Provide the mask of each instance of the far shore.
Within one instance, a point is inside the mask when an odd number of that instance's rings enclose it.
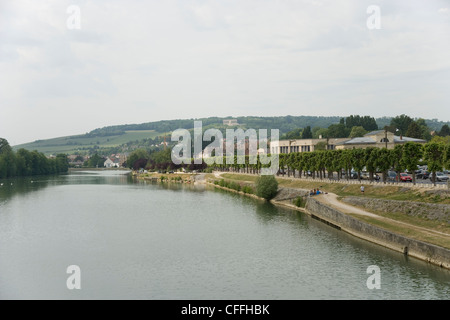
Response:
[[[118,168],[94,168],[83,167],[79,168],[69,168],[69,172],[84,171],[130,171],[131,173],[131,169],[127,168],[122,168],[124,167]]]

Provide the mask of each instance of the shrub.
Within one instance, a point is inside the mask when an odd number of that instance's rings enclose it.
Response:
[[[278,189],[278,183],[276,179],[273,175],[262,175],[257,179],[256,184],[256,195],[263,198],[267,200],[270,200],[276,196]]]
[[[231,189],[238,191],[242,190],[241,189],[241,186],[239,184],[235,182],[231,182],[228,187]]]
[[[243,186],[242,189],[243,192],[247,194],[253,194],[254,192],[253,188],[249,186]]]
[[[294,205],[296,205],[298,207],[305,207],[305,202],[303,198],[304,197],[299,196],[294,200],[293,201]]]

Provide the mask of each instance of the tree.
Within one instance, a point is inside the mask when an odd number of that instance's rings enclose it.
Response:
[[[13,151],[12,150],[7,140],[2,138],[0,138],[0,154],[7,152]]]
[[[438,134],[439,136],[443,137],[450,136],[450,128],[446,123],[445,126],[444,124]]]
[[[356,115],[352,115],[348,117],[345,120],[346,127],[350,129],[356,126],[358,127],[361,126],[364,130],[369,131],[377,130],[378,128],[375,118],[368,116],[360,117],[362,116]]]
[[[301,139],[302,131],[302,129],[300,128],[298,128],[288,132],[280,137],[280,140],[299,139]]]
[[[303,130],[301,136],[302,139],[312,139],[312,135],[311,128],[310,126],[306,126]]]
[[[386,175],[387,171],[391,168],[391,161],[390,156],[391,150],[389,150],[385,148],[382,148],[378,150],[378,152],[376,162],[376,167],[382,172],[383,178],[383,182],[386,183]]]
[[[148,152],[144,149],[136,149],[136,150],[132,152],[129,156],[127,160],[127,164],[130,169],[134,168],[135,162],[141,159],[146,159],[148,162],[149,156]],[[143,168],[146,166],[144,165],[145,166],[141,168]]]
[[[402,160],[407,170],[412,173],[413,183],[415,186],[416,182],[416,175],[415,171],[416,171],[420,160],[423,156],[423,148],[420,144],[412,142],[406,142],[403,147]]]
[[[350,129],[346,128],[345,124],[341,123],[337,124],[330,125],[328,128],[328,132],[327,133],[329,138],[344,138],[348,137],[349,133],[350,133]]]
[[[404,164],[402,160],[403,154],[403,146],[405,145],[397,145],[393,148],[395,149],[390,149],[390,162],[392,166],[397,173],[397,180],[400,181],[400,174],[403,170],[404,168]]]
[[[444,166],[447,170],[448,169],[450,168],[450,145],[446,145],[445,147],[444,160]]]
[[[328,137],[328,129],[326,128],[322,128],[316,127],[312,129],[313,138],[315,139],[324,138]]]
[[[418,124],[414,121],[412,121],[408,127],[408,128],[405,135],[412,138],[421,139],[423,138],[422,134],[423,134],[422,130]]]
[[[102,156],[101,158],[96,152],[88,161],[88,166],[94,168],[99,167],[103,167],[104,165],[105,160]]]
[[[445,147],[443,144],[430,142],[424,146],[424,158],[427,162],[428,170],[432,172],[432,180],[434,185],[436,185],[436,172],[442,170],[444,161],[444,155]]]
[[[391,118],[390,127],[397,129],[401,130],[401,134],[405,134],[407,131],[409,126],[413,120],[413,119],[408,116],[404,114],[401,115],[396,117],[392,119]]]
[[[419,126],[421,130],[421,134],[423,140],[424,139],[428,141],[430,141],[432,138],[431,134],[430,129],[423,118],[420,118],[416,120],[416,122]]]
[[[323,141],[319,141],[314,147],[315,152],[316,151],[321,150],[326,150],[327,148],[327,142]]]
[[[352,138],[358,137],[362,137],[368,132],[361,126],[353,126],[351,129],[351,131],[349,137]]]
[[[361,172],[363,169],[365,165],[365,154],[366,154],[365,150],[360,148],[355,148],[357,149],[351,149],[352,153],[352,159],[351,161],[354,168],[358,173],[358,180],[361,181]]]
[[[275,177],[271,175],[261,175],[256,181],[256,195],[263,198],[267,200],[269,200],[273,199],[276,195],[278,191],[278,183]]]
[[[369,148],[364,149],[365,153],[365,161],[366,169],[369,171],[370,181],[373,181],[373,175],[376,171],[377,167],[377,164],[378,152],[380,149],[372,147],[367,147]]]

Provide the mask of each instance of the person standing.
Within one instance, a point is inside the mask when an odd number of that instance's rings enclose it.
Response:
[[[363,185],[361,185],[360,189],[362,194],[364,194],[364,189],[365,189]]]

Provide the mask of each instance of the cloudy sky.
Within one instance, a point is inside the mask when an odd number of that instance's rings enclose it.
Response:
[[[450,121],[450,1],[298,0],[169,0],[162,1],[118,0],[0,0],[0,136],[9,140],[12,145],[47,138],[84,133],[103,126],[171,119],[217,116],[335,115],[342,116],[357,114],[378,117],[405,113],[413,117],[435,118]],[[373,25],[374,12],[366,13],[370,4],[380,7],[380,29],[367,27]]]

